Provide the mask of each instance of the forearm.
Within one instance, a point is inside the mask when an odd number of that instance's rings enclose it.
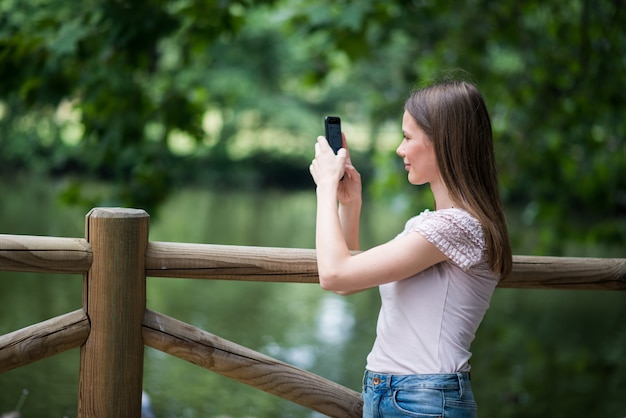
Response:
[[[344,238],[349,250],[355,251],[360,249],[360,243],[359,239],[360,233],[361,200],[357,202],[350,202],[350,204],[341,204],[339,207],[339,218]]]
[[[318,270],[322,284],[326,277],[331,277],[335,274],[335,269],[346,257],[350,257],[349,249],[346,238],[343,231],[337,206],[336,193],[331,187],[322,187],[317,188],[316,242],[316,250],[317,254]],[[355,229],[352,225],[350,228]]]

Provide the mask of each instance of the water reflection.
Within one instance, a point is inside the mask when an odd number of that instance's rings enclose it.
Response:
[[[310,345],[305,345],[289,347],[282,347],[274,341],[263,347],[260,349],[270,356],[284,361],[302,369],[310,369],[315,364],[316,356],[315,347]]]
[[[329,294],[322,298],[318,315],[317,334],[320,341],[326,344],[338,346],[342,346],[350,339],[355,321],[354,316],[346,299],[332,294]]]
[[[260,350],[271,356],[306,370],[310,370],[316,367],[317,362],[328,364],[328,357],[320,359],[320,355],[325,356],[326,354],[343,350],[346,344],[352,337],[355,320],[350,303],[344,298],[331,294],[327,294],[319,297],[319,305],[316,311],[314,332],[315,340],[312,344],[304,344],[288,346],[278,344],[274,339]],[[338,380],[339,375],[335,372],[333,376],[325,376],[333,380]],[[300,332],[302,332],[302,327],[297,325]],[[294,339],[303,339],[301,336]],[[326,372],[332,372],[333,368]]]

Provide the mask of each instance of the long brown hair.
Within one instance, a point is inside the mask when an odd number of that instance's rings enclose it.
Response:
[[[413,92],[405,104],[405,109],[422,129],[434,145],[437,162],[442,178],[448,189],[452,200],[465,207],[481,224],[484,232],[489,263],[493,272],[503,278],[510,273],[512,266],[512,256],[505,216],[499,193],[493,146],[493,138],[490,118],[482,96],[474,85],[464,81],[444,81]]]

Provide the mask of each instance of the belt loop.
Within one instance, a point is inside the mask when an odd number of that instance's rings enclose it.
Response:
[[[463,398],[464,394],[464,382],[463,373],[459,372],[456,372],[459,384],[459,397],[462,398]]]

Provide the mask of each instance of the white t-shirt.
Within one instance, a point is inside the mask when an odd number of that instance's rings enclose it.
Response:
[[[367,359],[367,371],[400,375],[469,372],[470,345],[489,305],[493,291],[497,284],[497,278],[490,269],[487,260],[483,230],[478,220],[464,210],[452,208],[438,211],[425,211],[407,222],[404,231],[398,236],[418,232],[450,258],[406,279],[379,286],[382,303],[377,325],[377,336],[372,350]]]

